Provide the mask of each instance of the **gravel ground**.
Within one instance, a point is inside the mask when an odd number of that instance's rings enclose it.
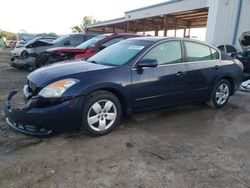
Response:
[[[249,144],[250,136],[250,93],[237,92],[230,100],[228,105],[221,109],[215,110],[200,104],[181,106],[174,108],[138,114],[126,120],[112,133],[102,137],[94,138],[87,136],[80,132],[68,132],[48,138],[40,138],[23,135],[9,128],[6,124],[2,114],[0,119],[0,187],[42,187],[46,188],[63,187],[136,187],[140,188],[165,187],[224,187],[250,187],[250,148]],[[28,72],[11,68],[8,66],[9,52],[5,50],[0,52],[0,102],[3,103],[10,90],[23,86]],[[2,113],[2,105],[0,109]]]

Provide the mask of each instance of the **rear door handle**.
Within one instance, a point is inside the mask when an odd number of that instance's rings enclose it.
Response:
[[[184,76],[184,72],[180,71],[176,73],[176,76],[179,77],[183,77]]]
[[[215,70],[219,70],[220,67],[217,65],[215,66]]]

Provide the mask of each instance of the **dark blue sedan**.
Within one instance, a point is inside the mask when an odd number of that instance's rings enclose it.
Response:
[[[59,63],[49,66],[41,68],[28,75],[28,81],[23,90],[26,102],[22,107],[13,106],[12,102],[17,95],[18,91],[11,92],[5,104],[5,110],[6,120],[9,125],[15,129],[25,133],[36,135],[48,135],[61,129],[66,128],[81,128],[91,135],[100,136],[108,133],[118,125],[122,116],[127,116],[139,111],[193,102],[206,102],[211,106],[218,109],[227,103],[229,98],[238,88],[242,80],[242,64],[221,53],[218,49],[205,43],[187,39],[151,37],[144,37],[125,40],[109,47],[85,61],[76,61]]]

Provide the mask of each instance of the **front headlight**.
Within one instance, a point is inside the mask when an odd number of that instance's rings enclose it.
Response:
[[[47,86],[40,91],[38,95],[47,98],[54,98],[61,97],[62,94],[69,88],[79,82],[79,80],[75,79],[65,79],[58,81],[51,84]]]

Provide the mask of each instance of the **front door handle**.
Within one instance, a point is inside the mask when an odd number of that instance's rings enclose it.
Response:
[[[176,73],[176,76],[179,77],[183,77],[184,76],[184,72],[180,71]]]

